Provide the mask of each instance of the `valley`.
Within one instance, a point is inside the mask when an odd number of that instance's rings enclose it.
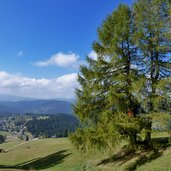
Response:
[[[49,138],[64,137],[68,136],[68,134],[74,131],[78,126],[79,128],[79,121],[74,116],[66,114],[48,115],[43,115],[39,114],[39,115],[32,114],[28,114],[26,115],[14,115],[0,116],[0,131],[4,131],[22,140],[27,140],[35,138]]]

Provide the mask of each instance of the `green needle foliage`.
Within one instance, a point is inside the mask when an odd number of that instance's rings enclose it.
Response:
[[[99,57],[96,60],[89,57],[86,58],[87,64],[80,67],[80,73],[77,78],[80,84],[80,88],[76,90],[77,99],[74,108],[75,113],[81,121],[82,125],[76,132],[70,135],[70,139],[77,147],[83,151],[89,148],[95,148],[99,149],[104,148],[112,149],[123,140],[128,141],[133,150],[139,145],[145,142],[148,146],[151,140],[150,133],[152,125],[152,116],[156,113],[168,113],[170,108],[169,104],[170,96],[169,92],[171,71],[169,55],[170,47],[170,42],[167,36],[169,32],[169,2],[156,0],[138,0],[132,9],[125,5],[120,5],[110,16],[109,14],[98,29],[98,39],[93,44],[93,48]],[[147,132],[145,141],[142,141],[138,135],[144,130]]]
[[[171,60],[170,56],[171,48],[171,42],[169,39],[170,22],[169,11],[169,1],[165,0],[139,0],[134,6],[134,20],[136,28],[135,40],[138,48],[139,56],[142,62],[143,73],[146,77],[145,85],[147,88],[144,94],[142,94],[143,99],[143,103],[146,103],[146,107],[147,113],[152,113],[155,117],[154,113],[158,113],[163,112],[163,118],[165,113],[170,112],[170,90],[171,86],[170,82],[171,70]],[[149,130],[146,135],[146,140],[150,142],[150,132]],[[148,129],[151,130],[151,126],[152,122],[148,117],[149,122]]]

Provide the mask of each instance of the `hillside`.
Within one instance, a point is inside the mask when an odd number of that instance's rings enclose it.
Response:
[[[59,114],[53,115],[52,114],[46,115],[41,114],[43,115],[37,114],[38,115],[32,114],[12,115],[0,116],[0,130],[8,132],[17,137],[19,137],[24,140],[28,134],[28,132],[32,134],[32,136],[36,138],[39,137],[43,138],[60,137],[67,137],[69,133],[74,132],[77,127],[79,127],[80,124],[78,120],[75,116],[62,113],[63,114]]]
[[[59,114],[55,115],[50,115],[45,119],[40,119],[40,117],[36,118],[33,117],[31,121],[30,119],[25,125],[28,131],[35,137],[40,137],[42,136],[47,138],[54,137],[64,137],[68,136],[68,133],[73,132],[75,131],[78,126],[79,128],[79,122],[76,117],[72,116],[73,115],[62,114]]]
[[[0,170],[9,170],[18,169],[27,170],[32,168],[32,170],[61,171],[80,171],[84,170],[91,171],[121,171],[125,170],[150,171],[168,171],[171,166],[170,160],[171,154],[171,148],[169,144],[167,148],[161,148],[160,152],[154,156],[149,154],[146,152],[138,152],[135,154],[129,153],[125,154],[121,151],[119,147],[115,150],[115,155],[110,160],[107,151],[100,152],[94,151],[88,152],[82,155],[79,151],[75,150],[75,149],[67,138],[59,138],[57,139],[34,139],[28,142],[23,142],[16,139],[0,145],[0,148],[2,148],[5,150],[11,149],[5,153],[0,153]],[[167,134],[163,133],[159,136],[164,136]],[[153,133],[153,137],[157,136]],[[15,146],[19,143],[20,145]]]
[[[27,101],[7,101],[0,101],[0,114],[24,114],[28,113],[37,114],[55,114],[62,113],[73,114],[72,108],[70,103],[66,101],[52,100],[31,100]]]

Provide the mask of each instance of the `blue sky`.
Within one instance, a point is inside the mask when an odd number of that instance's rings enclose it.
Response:
[[[127,0],[76,0],[1,0],[0,3],[0,84],[1,82],[0,93],[10,94],[22,96],[26,96],[38,98],[70,98],[74,96],[74,88],[79,85],[76,82],[76,74],[79,70],[79,65],[84,61],[85,55],[92,54],[92,57],[95,57],[91,48],[92,43],[97,37],[97,29],[108,14],[109,14],[117,7],[119,3],[124,3],[129,4],[133,1]]]

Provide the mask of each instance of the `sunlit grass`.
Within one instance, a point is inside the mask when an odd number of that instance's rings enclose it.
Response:
[[[160,155],[157,154],[154,158],[150,157],[151,153],[147,152],[142,152],[140,151],[135,154],[131,154],[125,155],[122,152],[120,157],[118,154],[121,152],[121,147],[123,144],[118,146],[113,152],[113,153],[117,154],[110,159],[110,154],[105,150],[100,152],[93,150],[86,153],[82,154],[72,146],[71,142],[66,138],[55,138],[53,139],[43,139],[33,140],[20,145],[6,153],[0,153],[0,164],[1,168],[7,167],[11,167],[10,170],[13,168],[18,169],[25,169],[53,171],[81,171],[85,170],[90,171],[121,171],[126,169],[134,168],[141,171],[152,171],[156,170],[169,171],[169,168],[171,168],[171,163],[169,159],[171,156],[171,147],[164,149]],[[7,149],[13,147],[17,144],[23,143],[24,142],[17,139],[13,141],[6,143],[0,145],[0,148]],[[157,138],[169,136],[166,132],[154,132],[151,137]],[[140,162],[142,158],[143,163]],[[146,157],[143,159],[142,157]]]

